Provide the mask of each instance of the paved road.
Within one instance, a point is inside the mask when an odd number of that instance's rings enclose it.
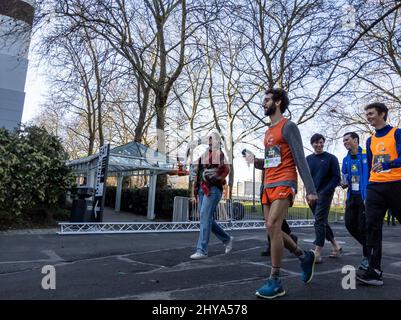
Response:
[[[208,260],[191,261],[188,256],[193,252],[198,232],[98,235],[84,235],[62,236],[52,233],[20,234],[16,233],[0,234],[0,299],[122,299],[147,300],[255,300],[254,292],[265,280],[269,272],[270,260],[259,255],[265,245],[265,234],[263,230],[246,230],[231,232],[235,237],[234,248],[231,254],[225,256],[223,245],[212,235]],[[361,258],[361,248],[348,234],[342,225],[334,225],[334,230],[344,249],[344,255],[338,259],[329,259],[330,245],[326,245],[323,257],[324,263],[316,267],[314,280],[308,285],[302,284],[299,278],[299,261],[288,253],[284,255],[283,269],[284,273],[283,282],[288,294],[280,299],[308,299],[401,299],[401,226],[384,228],[383,255],[384,287],[357,286],[355,290],[344,290],[341,285],[344,274],[340,273],[344,265],[358,265]],[[42,279],[45,275],[41,273],[43,265],[53,265],[56,271],[56,290],[43,290],[41,286]],[[308,249],[312,248],[313,228],[298,228],[293,230],[300,238],[301,246]]]

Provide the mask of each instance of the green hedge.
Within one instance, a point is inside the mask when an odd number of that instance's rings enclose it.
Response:
[[[65,162],[68,157],[58,137],[49,134],[45,129],[34,126],[29,126],[18,130],[8,131],[0,127],[0,228],[12,223],[22,223],[28,220],[37,221],[45,220],[50,213],[58,210],[61,200],[74,181],[74,177],[70,169],[66,167]]]
[[[148,197],[148,188],[135,188],[131,189],[123,189],[121,199],[121,211],[131,212],[135,214],[146,216],[147,215]],[[172,219],[174,200],[175,196],[189,197],[189,190],[185,189],[165,189],[163,190],[156,190],[155,209],[156,218],[161,218]],[[108,187],[106,189],[105,206],[114,208],[116,196],[116,187]]]
[[[52,208],[57,208],[59,204],[59,200],[70,187],[74,180],[71,170],[64,165],[68,157],[59,139],[52,135],[42,128],[32,126],[30,127],[24,127],[20,130],[8,131],[0,127],[0,211],[15,217],[20,215],[25,212],[37,208],[43,209]]]

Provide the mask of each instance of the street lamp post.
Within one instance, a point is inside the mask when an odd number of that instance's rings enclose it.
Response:
[[[237,199],[238,201],[239,193],[239,181],[237,181]]]
[[[255,179],[255,166],[253,166],[253,201],[252,212],[255,212],[256,211],[255,200],[255,182],[256,184]]]

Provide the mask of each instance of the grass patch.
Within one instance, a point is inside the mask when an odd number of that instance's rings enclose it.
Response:
[[[307,206],[301,205],[297,205],[289,208],[287,219],[313,219],[313,215],[311,209]],[[255,207],[255,211],[252,211],[253,203],[251,202],[245,202],[241,204],[243,204],[246,214],[251,213],[253,217],[263,219],[263,212],[260,203],[257,203]],[[335,220],[339,221],[343,220],[344,211],[344,207],[331,207],[329,215],[329,221],[335,221]]]

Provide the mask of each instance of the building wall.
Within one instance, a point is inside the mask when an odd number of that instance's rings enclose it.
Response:
[[[4,127],[7,129],[12,129],[19,126],[21,121],[25,96],[24,92],[28,62],[28,55],[34,9],[34,0],[2,0],[0,3],[0,127]]]

